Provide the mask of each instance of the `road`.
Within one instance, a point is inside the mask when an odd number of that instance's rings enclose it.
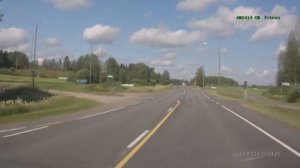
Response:
[[[141,97],[139,102],[126,105],[118,108],[95,111],[91,114],[80,113],[75,119],[64,122],[54,122],[42,125],[36,125],[23,123],[17,127],[5,128],[5,130],[0,127],[0,168],[25,168],[40,167],[44,168],[61,167],[70,167],[75,168],[79,167],[100,168],[119,167],[142,168],[165,167],[176,168],[189,167],[194,168],[205,167],[264,167],[279,167],[300,168],[300,130],[268,116],[247,109],[233,102],[217,100],[201,90],[187,87],[183,87],[148,97]]]

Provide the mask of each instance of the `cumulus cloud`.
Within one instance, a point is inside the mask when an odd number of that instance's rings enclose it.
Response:
[[[254,75],[256,72],[251,66],[246,72],[246,75]]]
[[[276,57],[279,56],[280,53],[285,52],[287,47],[286,44],[287,43],[282,43],[284,42],[280,43],[277,49],[274,53],[275,58]]]
[[[91,41],[94,43],[111,43],[116,40],[120,33],[120,29],[116,27],[112,27],[104,25],[98,24],[97,24],[93,26],[85,29],[83,33],[83,38],[87,41]]]
[[[90,0],[51,0],[51,1],[55,8],[62,10],[78,9],[81,8],[88,6]]]
[[[256,26],[258,23],[252,22],[240,22],[236,20],[236,16],[243,15],[259,15],[259,9],[248,7],[241,6],[237,7],[232,10],[229,9],[223,6],[219,7],[217,12],[215,16],[210,17],[206,19],[200,20],[191,20],[188,24],[189,27],[195,29],[204,30],[211,33],[215,34],[216,36],[225,37],[230,35],[234,33],[238,30],[243,30],[252,27]]]
[[[106,58],[107,56],[107,52],[104,48],[100,47],[96,48],[93,52],[94,54],[98,56],[102,59]]]
[[[272,74],[267,70],[258,71],[251,67],[246,71],[245,75],[246,74],[248,76],[252,76],[260,78],[268,77]]]
[[[206,9],[208,6],[222,2],[232,2],[235,0],[183,0],[177,4],[177,9],[181,10],[196,11],[200,11]]]
[[[197,11],[205,9],[205,8],[214,3],[215,3],[216,0],[184,0],[182,1],[177,4],[177,9],[182,10],[186,10]]]
[[[176,57],[176,54],[173,52],[167,52],[165,53],[161,56],[162,57],[156,60],[151,61],[150,64],[155,65],[169,65],[173,64]]]
[[[133,33],[133,34],[130,38],[130,42],[138,44],[141,44],[155,48],[169,48],[184,47],[188,45],[196,43],[203,40],[205,36],[205,34],[198,31],[188,32],[184,30],[170,31],[168,29],[164,28],[145,28]]]
[[[232,69],[226,66],[221,66],[221,72],[226,74],[232,72]]]
[[[261,72],[259,72],[254,75],[257,77],[258,77],[262,78],[270,75],[270,72],[268,70],[264,70]]]
[[[55,37],[51,37],[47,39],[46,39],[44,43],[45,43],[46,46],[60,46],[61,44],[61,42]]]
[[[258,28],[255,32],[251,37],[251,40],[254,41],[259,41],[271,38],[272,37],[280,35],[286,35],[295,28],[297,17],[296,15],[292,15],[291,12],[290,13],[288,9],[279,5],[276,5],[272,10],[270,14],[270,16],[280,16],[280,19],[278,20],[271,20],[273,21],[268,20],[264,20],[264,24],[258,27]]]
[[[28,42],[27,33],[24,29],[12,27],[10,28],[0,28],[0,48],[3,49],[12,49],[23,48],[29,44],[27,44]]]
[[[196,29],[203,30],[216,36],[221,37],[227,37],[237,32],[247,30],[253,28],[255,29],[255,32],[251,35],[250,40],[253,41],[260,41],[265,40],[271,38],[275,36],[283,35],[287,35],[290,31],[294,29],[296,24],[297,16],[293,14],[293,10],[289,10],[283,6],[277,5],[269,12],[265,12],[258,8],[247,7],[243,6],[239,6],[231,10],[226,7],[222,6],[218,8],[216,15],[209,17],[205,19],[197,20],[193,20],[189,21],[188,26],[191,28]],[[242,20],[236,20],[236,16],[261,16],[261,20],[259,21],[252,20],[248,21]],[[280,16],[280,20],[265,20],[263,16]]]

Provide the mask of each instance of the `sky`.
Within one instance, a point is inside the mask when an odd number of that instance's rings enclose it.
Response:
[[[277,54],[285,49],[288,34],[294,30],[300,11],[300,0],[294,0],[163,0],[72,0],[1,0],[0,5],[0,12],[4,14],[3,20],[0,24],[0,48],[6,50],[19,50],[25,52],[32,58],[32,43],[36,24],[38,24],[37,47],[37,59],[43,59],[62,58],[67,55],[74,59],[90,52],[92,43],[92,50],[103,62],[109,57],[115,57],[119,63],[136,63],[141,62],[155,68],[157,72],[169,71],[172,78],[185,79],[189,80],[200,66],[204,66],[206,75],[218,75],[218,59],[220,54],[222,76],[230,77],[241,83],[246,80],[249,84],[268,85],[275,84],[275,78],[277,70]],[[237,20],[236,16],[253,16],[253,20]],[[264,19],[264,16],[280,16],[278,20]],[[260,16],[261,20],[255,20],[254,16]]]

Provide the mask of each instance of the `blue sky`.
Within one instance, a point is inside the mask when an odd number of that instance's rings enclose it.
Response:
[[[287,34],[294,29],[299,11],[300,2],[296,0],[287,1],[283,0],[171,0],[164,1],[160,0],[128,0],[124,1],[102,0],[2,0],[0,4],[0,10],[4,15],[4,19],[0,24],[0,48],[10,50],[21,50],[29,54],[31,53],[33,32],[37,23],[39,25],[38,38],[38,59],[49,58],[60,58],[68,55],[75,58],[90,51],[90,41],[93,41],[93,51],[103,60],[110,56],[115,57],[120,63],[142,62],[154,67],[158,71],[168,70],[173,78],[189,79],[200,65],[204,65],[207,75],[218,75],[218,48],[221,48],[221,57],[222,75],[234,78],[240,82],[247,81],[258,84],[274,84],[277,67],[276,53],[285,50]],[[280,16],[280,20],[247,20],[238,21],[235,17],[239,15]]]

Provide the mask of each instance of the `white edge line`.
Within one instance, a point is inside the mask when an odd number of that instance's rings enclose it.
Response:
[[[3,136],[3,138],[11,137],[14,136],[27,133],[30,132],[35,131],[49,127],[47,126],[42,126],[44,127],[40,127],[28,130],[25,131],[12,134]]]
[[[168,112],[172,111],[173,108],[171,106],[168,110]]]
[[[262,129],[262,128],[259,127],[250,121],[241,116],[233,111],[224,106],[221,106],[225,109],[235,115],[249,124],[267,136],[285,148],[300,158],[300,153],[280,140],[275,137]]]
[[[121,107],[119,108],[110,110],[98,113],[86,116],[78,118],[76,119],[79,120],[80,120],[92,117],[99,115],[105,114],[111,112],[123,109],[125,107]]]
[[[26,128],[27,127],[18,127],[20,128],[15,128],[3,130],[0,130],[0,134],[1,133],[12,131],[18,130]]]
[[[149,131],[150,130],[146,130],[141,134],[133,141],[127,146],[128,149],[131,148],[137,144]]]

